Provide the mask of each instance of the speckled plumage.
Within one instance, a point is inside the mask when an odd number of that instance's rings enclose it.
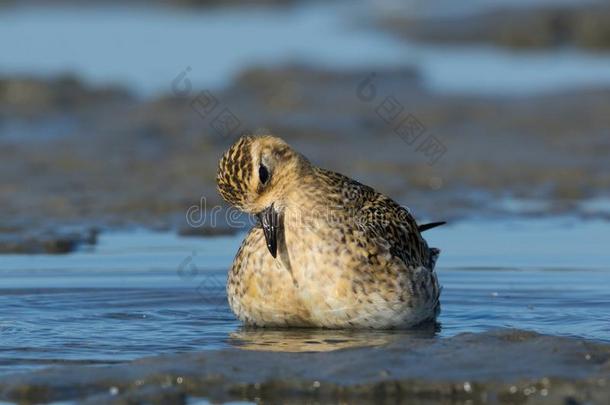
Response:
[[[409,327],[437,317],[440,307],[440,289],[434,269],[439,250],[428,247],[410,213],[388,197],[343,175],[316,167],[278,137],[241,137],[222,157],[217,178],[219,193],[231,204],[246,212],[256,214],[271,207],[278,216],[279,226],[276,258],[271,254],[262,228],[259,224],[248,233],[237,253],[228,277],[227,290],[230,306],[238,318],[247,324],[261,326],[299,326],[337,328],[386,328]],[[262,170],[261,165],[269,175],[268,181]]]

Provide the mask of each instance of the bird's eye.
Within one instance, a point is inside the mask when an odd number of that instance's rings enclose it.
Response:
[[[259,167],[259,178],[261,182],[263,185],[267,183],[269,179],[269,172],[267,168],[262,164]]]

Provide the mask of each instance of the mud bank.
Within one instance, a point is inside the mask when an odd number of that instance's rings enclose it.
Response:
[[[98,89],[71,79],[43,80],[3,79],[0,88],[0,193],[4,216],[0,219],[0,227],[18,229],[47,228],[49,224],[112,227],[143,225],[153,228],[182,228],[185,234],[227,233],[237,230],[215,190],[216,164],[223,150],[243,132],[272,132],[283,137],[317,164],[350,175],[410,206],[418,218],[451,219],[493,215],[538,215],[567,214],[607,218],[607,211],[584,210],[581,205],[593,198],[606,198],[610,183],[608,128],[610,124],[609,90],[583,90],[528,97],[492,97],[446,96],[431,93],[413,69],[334,72],[295,66],[277,69],[255,69],[244,72],[232,86],[221,91],[196,90],[182,91],[154,100],[139,100],[120,89]],[[525,212],[498,203],[508,198],[533,202]],[[215,110],[206,111],[206,100],[214,100]],[[190,231],[195,222],[195,228],[215,228]],[[28,92],[11,90],[26,87]]]
[[[127,91],[119,87],[113,86],[94,88],[84,86],[75,76],[65,75],[49,80],[31,77],[0,77],[0,118],[9,119],[13,117],[32,118],[39,118],[47,114],[57,114],[64,112],[71,114],[110,106],[129,101],[130,97]]]
[[[304,0],[174,0],[164,1],[158,0],[146,2],[139,0],[133,0],[126,2],[120,2],[116,1],[117,4],[126,4],[137,5],[143,3],[159,7],[169,6],[176,7],[205,7],[248,6],[278,6],[291,5],[302,2]],[[12,6],[29,5],[45,2],[38,0],[32,0],[26,1],[12,0],[5,4],[0,5],[8,7]],[[88,5],[95,4],[96,2],[77,0],[64,0],[60,3],[64,5]],[[113,2],[107,2],[99,1],[100,4],[106,5]]]
[[[498,9],[465,15],[435,17],[411,18],[406,11],[402,16],[395,14],[380,21],[380,26],[394,33],[414,40],[444,43],[485,43],[519,49],[538,48],[547,48],[565,46],[579,47],[594,50],[607,50],[610,46],[610,9],[607,5],[590,3],[573,6],[546,6]]]
[[[50,230],[45,231],[41,229],[30,230],[24,229],[15,229],[11,232],[0,228],[0,254],[12,253],[25,254],[63,254],[70,253],[84,245],[95,246],[97,239],[97,229],[92,229],[72,231]]]
[[[403,338],[381,347],[358,348],[324,352],[289,353],[235,349],[145,359],[126,364],[95,367],[69,366],[4,377],[0,382],[0,394],[3,399],[24,402],[75,400],[91,403],[173,402],[184,403],[191,398],[205,397],[214,401],[243,400],[272,402],[289,400],[298,403],[333,403],[346,401],[350,403],[467,403],[603,403],[610,393],[610,346],[587,341],[553,337],[517,330],[504,330],[477,334],[464,334],[445,339]],[[255,339],[262,339],[253,331]]]

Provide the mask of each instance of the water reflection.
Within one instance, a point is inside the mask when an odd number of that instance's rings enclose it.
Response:
[[[608,315],[610,308],[610,256],[607,252],[608,223],[603,221],[529,220],[506,223],[470,222],[455,224],[429,236],[430,243],[444,248],[438,271],[443,287],[441,316],[442,328],[425,328],[412,331],[359,331],[254,329],[243,328],[227,306],[224,285],[215,281],[224,279],[243,235],[218,238],[186,238],[167,233],[103,233],[95,249],[66,256],[5,255],[0,262],[0,307],[6,309],[0,320],[0,374],[45,366],[57,362],[90,362],[95,364],[127,361],[147,356],[235,347],[247,350],[296,352],[323,352],[348,348],[411,344],[418,339],[444,338],[467,332],[475,333],[497,328],[518,328],[554,335],[572,336],[608,342],[610,338]],[[193,252],[197,253],[197,266],[201,271],[193,278],[180,278],[177,268]]]
[[[409,339],[430,339],[437,335],[441,328],[440,324],[432,322],[410,330],[342,330],[295,328],[289,329],[275,329],[242,327],[229,334],[228,344],[246,350],[282,352],[325,352],[350,348],[384,346],[397,341],[405,342]]]

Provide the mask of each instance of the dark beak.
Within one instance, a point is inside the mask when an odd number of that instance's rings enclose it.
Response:
[[[258,214],[257,215],[261,223],[264,234],[266,241],[267,246],[272,256],[276,259],[277,253],[277,243],[279,231],[279,215],[274,208],[273,203],[270,206]]]

